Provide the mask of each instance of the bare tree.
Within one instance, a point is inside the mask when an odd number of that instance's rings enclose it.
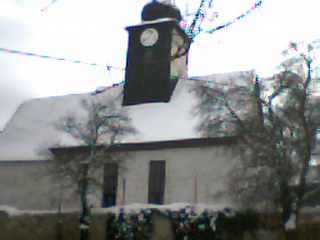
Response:
[[[90,214],[90,207],[88,203],[88,192],[91,186],[95,184],[99,184],[99,180],[95,178],[95,171],[101,168],[106,161],[118,161],[114,156],[106,151],[112,144],[117,143],[120,138],[126,135],[135,133],[134,129],[130,124],[130,120],[121,105],[115,103],[110,101],[104,104],[91,100],[83,100],[82,105],[87,114],[82,117],[68,116],[62,120],[62,124],[58,123],[58,128],[66,132],[76,139],[80,141],[80,145],[87,147],[89,151],[84,154],[77,154],[65,158],[59,158],[55,159],[55,169],[58,174],[66,179],[65,183],[69,183],[76,187],[76,193],[79,195],[81,203],[80,230],[80,239],[85,240],[89,238]]]
[[[288,58],[281,67],[287,71],[291,71],[294,72],[300,76],[300,81],[294,81],[291,79],[283,84],[282,88],[286,91],[288,102],[285,109],[282,111],[286,122],[291,122],[289,130],[290,130],[290,145],[292,154],[295,154],[296,162],[298,163],[295,176],[296,190],[295,213],[296,211],[296,222],[299,224],[300,210],[303,205],[306,192],[307,175],[311,158],[312,150],[314,146],[317,126],[319,117],[319,106],[318,99],[311,94],[315,91],[316,84],[318,77],[318,73],[319,63],[316,62],[316,57],[319,56],[320,40],[317,40],[307,44],[300,42],[302,43],[291,42],[288,48],[284,52],[284,56]]]
[[[183,56],[188,55],[191,45],[194,40],[197,36],[203,32],[202,23],[206,20],[213,16],[208,16],[208,10],[212,9],[212,4],[213,0],[199,0],[198,9],[194,12],[190,13],[186,10],[187,12],[181,13],[179,9],[175,7],[174,1],[166,0],[168,1],[161,1],[153,0],[153,1],[145,5],[142,11],[141,17],[143,21],[147,21],[154,20],[161,18],[170,18],[175,19],[178,23],[183,21],[182,27],[187,35],[187,39],[179,46],[175,54],[169,59],[172,61]],[[190,23],[187,21],[191,18],[192,19]]]
[[[247,207],[272,208],[281,209],[282,214],[283,228],[292,213],[296,213],[296,223],[298,223],[300,210],[303,205],[304,196],[306,192],[307,175],[313,147],[319,109],[316,99],[312,96],[311,85],[316,76],[314,63],[315,51],[319,41],[315,41],[307,45],[304,50],[299,48],[303,44],[290,43],[289,48],[284,52],[286,59],[280,67],[280,73],[271,78],[260,81],[257,76],[248,80],[247,86],[231,85],[227,87],[203,85],[197,86],[195,90],[200,99],[198,111],[202,116],[202,121],[199,128],[202,132],[208,135],[216,135],[219,131],[223,134],[239,134],[241,150],[241,164],[234,172],[233,182],[231,189],[235,194],[235,198],[241,200]]]

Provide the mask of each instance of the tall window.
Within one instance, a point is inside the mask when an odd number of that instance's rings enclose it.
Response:
[[[144,63],[148,64],[153,63],[154,59],[154,50],[151,48],[145,48],[144,50],[144,54],[143,59]]]
[[[103,193],[103,201],[102,206],[105,207],[115,206],[116,204],[117,193],[118,183],[118,175],[119,167],[118,163],[106,163],[104,167],[104,174]]]
[[[165,181],[166,162],[162,160],[160,161],[152,161],[150,162],[149,175],[149,187],[148,202],[150,203],[159,204],[163,204],[164,202]]]

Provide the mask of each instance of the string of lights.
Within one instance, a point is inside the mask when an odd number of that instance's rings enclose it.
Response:
[[[189,16],[191,16],[188,11],[188,7],[186,7],[185,18],[184,22],[183,20],[181,24],[181,25],[185,30],[185,31],[191,39],[193,39],[199,35],[204,29],[201,26],[205,19],[205,18],[209,18],[209,21],[211,21],[217,17],[218,13],[217,12],[213,12],[213,16],[207,16],[208,10],[212,8],[212,6],[213,0],[208,1],[204,0],[201,0],[200,5],[198,9],[195,13],[192,22],[189,27],[186,27],[186,23],[188,15]],[[233,24],[242,19],[248,15],[253,11],[258,8],[262,5],[263,0],[260,0],[253,4],[251,8],[247,10],[243,13],[239,15],[231,21],[228,22],[222,25],[220,25],[212,29],[206,31],[206,33],[212,34],[214,32],[220,30]]]
[[[242,14],[233,19],[233,20],[226,23],[222,25],[216,27],[210,30],[206,31],[207,33],[211,34],[216,31],[220,30],[233,24],[242,19],[248,15],[253,11],[258,8],[262,5],[263,0],[259,0],[261,1],[256,2],[251,8],[247,10]]]
[[[111,86],[105,87],[102,89],[98,89],[94,92],[90,95],[94,95],[93,96],[104,92],[110,89],[114,88],[118,86],[124,86],[125,82],[124,80],[122,81],[121,81],[117,83],[112,84]]]
[[[111,69],[113,69],[125,71],[125,69],[120,67],[113,66],[105,64],[101,64],[96,62],[90,62],[78,60],[73,60],[65,58],[59,57],[55,57],[47,55],[43,55],[35,53],[26,52],[18,50],[11,49],[5,48],[0,48],[0,52],[3,52],[13,54],[17,54],[27,56],[37,57],[45,59],[60,61],[64,61],[79,64],[84,64],[92,66],[101,66],[106,68],[110,72]],[[204,30],[201,28],[201,24],[206,17],[206,13],[208,9],[212,8],[212,4],[213,0],[208,1],[202,0],[193,20],[190,27],[185,27],[185,31],[192,40]],[[214,32],[220,30],[233,24],[242,19],[248,15],[253,11],[258,8],[262,5],[263,0],[259,0],[249,9],[243,13],[232,20],[222,25],[216,27],[210,30],[208,30],[205,32],[211,34]],[[52,0],[48,7],[55,2],[57,0]],[[207,7],[204,5],[208,3]],[[186,12],[187,16],[188,16],[188,12]]]
[[[109,71],[112,69],[122,70],[124,71],[126,69],[118,67],[105,64],[101,64],[94,62],[89,62],[78,60],[72,60],[65,58],[55,57],[47,55],[43,55],[34,53],[27,52],[5,48],[0,48],[0,52],[15,54],[26,56],[37,57],[41,58],[46,59],[61,61],[65,61],[78,64],[84,64],[92,66],[99,66],[106,67],[108,70]]]
[[[49,2],[49,4],[45,7],[41,9],[42,12],[47,10],[50,6],[56,2],[58,0],[51,0],[51,2]]]
[[[195,38],[201,31],[201,30],[200,26],[205,17],[204,11],[205,11],[204,9],[206,1],[205,0],[201,0],[200,5],[191,24],[190,27],[187,28],[186,31],[188,35],[191,39]],[[197,30],[195,30],[195,29],[197,25]]]

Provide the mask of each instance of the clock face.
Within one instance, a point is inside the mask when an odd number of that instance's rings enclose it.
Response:
[[[150,47],[154,45],[158,40],[159,36],[159,34],[157,30],[153,28],[148,28],[143,31],[140,37],[140,41],[142,45],[146,47]]]

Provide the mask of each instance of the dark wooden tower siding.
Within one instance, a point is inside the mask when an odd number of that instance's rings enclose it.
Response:
[[[179,76],[172,74],[171,64],[172,60],[172,35],[178,33],[184,41],[188,41],[186,35],[175,21],[166,20],[168,21],[156,21],[136,26],[128,27],[127,29],[129,33],[129,43],[127,56],[126,75],[125,80],[123,105],[129,105],[152,102],[166,102],[170,101],[171,96]],[[144,46],[140,40],[143,31],[150,28],[155,29],[158,34],[158,39],[153,46]]]

